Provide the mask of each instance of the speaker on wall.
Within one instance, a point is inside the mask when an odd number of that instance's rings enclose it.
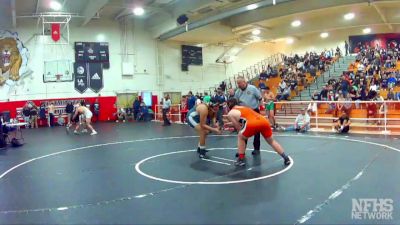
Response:
[[[179,25],[183,25],[184,24],[188,21],[188,17],[184,14],[182,15],[181,15],[177,18],[177,22]]]

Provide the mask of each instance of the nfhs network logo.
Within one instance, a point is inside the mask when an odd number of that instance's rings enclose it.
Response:
[[[393,199],[375,199],[373,198],[369,199],[365,198],[367,199],[352,199],[352,219],[356,219],[359,220],[363,219],[376,220],[393,220]]]

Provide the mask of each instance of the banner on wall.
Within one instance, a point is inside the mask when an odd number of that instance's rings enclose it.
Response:
[[[60,24],[56,23],[52,23],[51,26],[51,36],[53,40],[54,41],[56,42],[60,40],[61,35],[60,30]]]
[[[386,48],[398,48],[400,43],[400,34],[398,33],[388,33],[386,34],[375,34],[365,35],[349,36],[349,40],[350,52],[354,53],[358,53],[359,52],[361,48],[366,48],[367,46],[377,48],[375,47]]]
[[[88,64],[89,70],[88,69],[89,77],[89,87],[93,92],[98,93],[103,87],[103,67],[102,63],[90,63]]]
[[[88,73],[87,68],[88,70],[88,64],[80,63],[74,63],[74,72],[75,74],[74,81],[75,79],[74,84],[75,90],[82,94],[83,93],[88,89]]]

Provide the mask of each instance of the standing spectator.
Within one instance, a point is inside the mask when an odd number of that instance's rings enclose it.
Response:
[[[163,113],[163,122],[164,120],[163,126],[170,126],[171,124],[171,123],[167,117],[167,113],[170,111],[171,103],[170,96],[167,94],[163,100],[162,105],[163,103],[162,107]]]
[[[347,40],[345,40],[345,55],[347,56],[349,53],[349,46],[347,42]]]
[[[214,102],[217,104],[218,108],[217,117],[218,123],[220,128],[222,128],[224,124],[223,121],[223,117],[224,107],[226,104],[226,98],[222,91],[223,90],[219,88],[217,92],[217,94],[214,98]]]
[[[29,128],[31,124],[30,111],[29,102],[26,102],[26,103],[22,109],[22,113],[25,123],[28,123],[25,126],[25,128]]]
[[[140,98],[138,95],[133,103],[133,106],[134,120],[137,120],[138,115],[140,111]]]
[[[193,94],[192,91],[189,91],[187,101],[188,106],[188,110],[189,110],[195,106],[196,102],[196,98]]]
[[[45,124],[46,122],[45,123],[46,119],[46,110],[45,103],[42,102],[40,108],[39,107],[39,112],[40,122],[41,126]]]
[[[228,91],[228,97],[227,98],[228,100],[234,98],[235,96],[235,90],[232,88],[231,87]]]
[[[221,81],[223,82],[220,84],[220,89],[221,89],[224,94],[226,90],[226,86],[225,81]]]
[[[32,107],[30,111],[31,121],[31,127],[34,128],[38,128],[38,109],[36,105],[32,102]]]
[[[238,77],[237,78],[237,84],[238,88],[235,93],[235,98],[238,99],[240,105],[249,107],[251,108],[258,113],[260,113],[259,106],[260,102],[262,99],[260,91],[254,86],[247,83],[244,77],[240,76]],[[253,155],[257,155],[260,154],[260,133],[258,133],[254,135],[254,139],[253,143],[254,149],[252,153]]]
[[[266,113],[267,116],[271,125],[271,127],[275,127],[276,124],[275,123],[274,110],[275,106],[274,108],[275,102],[274,104],[275,98],[275,96],[273,92],[271,92],[269,87],[266,87],[266,88],[263,98],[264,96],[264,101]]]
[[[204,98],[203,96],[202,101],[206,104],[210,104],[211,102],[211,96],[207,93],[209,92],[205,92],[204,94]]]
[[[72,119],[74,108],[73,104],[72,102],[68,102],[66,106],[65,112],[67,113],[68,122],[67,127],[70,127],[72,124]]]
[[[93,109],[94,113],[92,114],[94,114],[96,118],[95,122],[96,121],[99,119],[100,107],[99,101],[97,97],[93,105]]]
[[[49,127],[53,127],[54,125],[54,119],[55,107],[53,102],[51,101],[48,107],[48,112],[49,116],[48,120],[49,119],[48,123]]]

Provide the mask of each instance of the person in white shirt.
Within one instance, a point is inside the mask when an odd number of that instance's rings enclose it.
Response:
[[[163,122],[164,120],[163,126],[170,126],[171,124],[171,123],[168,118],[167,115],[167,114],[170,110],[171,105],[171,101],[169,95],[167,94],[163,100],[162,102]]]
[[[303,132],[307,132],[310,128],[310,117],[307,112],[306,109],[302,109],[300,114],[298,114],[295,120],[294,125],[290,126],[286,128],[282,127],[279,127],[278,130],[283,131],[292,131]]]

